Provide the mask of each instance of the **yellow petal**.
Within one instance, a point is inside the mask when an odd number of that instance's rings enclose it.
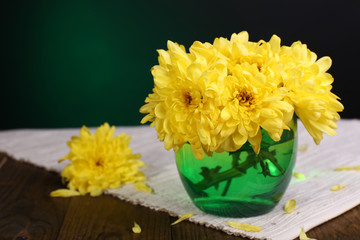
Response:
[[[296,201],[293,199],[292,199],[288,201],[287,202],[284,207],[285,214],[286,212],[287,214],[293,212],[295,208],[296,204]]]
[[[134,186],[135,190],[144,192],[148,193],[152,193],[153,192],[152,188],[149,187],[149,186],[142,182],[138,182],[134,184]]]
[[[305,152],[307,150],[308,146],[309,145],[304,144],[303,145],[299,145],[298,150],[301,152]]]
[[[270,40],[269,42],[273,51],[276,53],[278,53],[280,50],[280,46],[281,40],[277,35],[273,35]]]
[[[225,107],[221,112],[221,119],[225,121],[229,119],[231,116],[231,112]]]
[[[329,189],[332,191],[338,191],[348,186],[346,185],[336,184],[338,185],[335,185]]]
[[[306,232],[305,234],[304,228],[302,228],[300,233],[299,238],[301,240],[315,240],[317,239],[307,237]]]
[[[138,234],[141,233],[141,228],[135,221],[134,223],[134,227],[132,229],[133,232]]]
[[[243,230],[249,232],[258,232],[262,230],[262,228],[258,226],[252,225],[246,223],[236,222],[229,221],[225,221],[229,226],[236,229]]]
[[[172,223],[171,225],[174,225],[183,221],[193,216],[195,214],[192,212],[188,213],[186,213],[182,215],[179,219]]]
[[[166,114],[166,109],[162,104],[158,104],[157,106],[156,104],[155,111],[156,117],[160,118],[164,118]]]
[[[57,189],[59,190],[52,191],[50,194],[51,197],[70,197],[77,196],[81,195],[78,191],[66,189]]]
[[[360,166],[346,166],[342,167],[339,167],[334,170],[336,171],[344,171],[351,170],[360,171]]]
[[[298,179],[302,180],[306,179],[306,176],[304,174],[296,172],[294,172],[293,176]]]
[[[320,72],[325,72],[331,67],[332,63],[332,61],[330,57],[323,57],[321,58],[315,63],[319,66]]]

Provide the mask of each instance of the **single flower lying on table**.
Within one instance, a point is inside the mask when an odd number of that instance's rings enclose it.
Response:
[[[70,160],[71,164],[67,165],[63,170],[61,174],[64,183],[67,183],[68,189],[61,189],[51,192],[51,196],[56,197],[68,197],[89,194],[92,196],[100,196],[107,188],[118,188],[125,184],[144,182],[146,178],[145,174],[138,169],[147,166],[139,159],[141,155],[132,153],[132,149],[128,146],[130,141],[130,136],[123,134],[114,137],[115,126],[110,127],[108,123],[101,125],[93,135],[87,127],[83,126],[80,131],[80,136],[75,136],[67,143],[70,148],[70,152],[58,161],[60,162],[66,159]]]

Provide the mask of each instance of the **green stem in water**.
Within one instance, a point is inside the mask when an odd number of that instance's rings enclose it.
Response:
[[[233,168],[230,169],[223,172],[216,173],[215,175],[210,178],[205,178],[201,181],[194,185],[195,189],[201,191],[206,189],[212,186],[215,186],[222,182],[228,180],[222,193],[222,196],[226,196],[227,193],[231,184],[232,178],[236,177],[240,177],[245,174],[250,167],[254,167],[258,161],[262,163],[268,158],[272,164],[277,168],[283,175],[285,171],[277,161],[278,160],[274,157],[275,151],[270,152],[268,149],[262,149],[260,153],[252,158],[248,158],[243,162],[239,165],[239,160],[241,152],[236,152],[232,153],[233,160],[232,164]],[[264,171],[266,166],[262,164],[263,171],[264,177],[266,175],[271,176],[268,171]]]
[[[234,177],[238,177],[243,175],[246,174],[247,169],[253,166],[251,162],[249,161],[245,161],[244,163],[240,164],[235,167],[230,169],[223,172],[218,173],[215,178],[207,179],[205,179],[195,184],[195,188],[199,190],[203,190],[208,188],[214,185],[226,180],[231,179]]]
[[[222,196],[226,196],[228,190],[231,184],[232,180],[233,179],[229,179],[228,181],[227,179],[226,185],[222,194]]]

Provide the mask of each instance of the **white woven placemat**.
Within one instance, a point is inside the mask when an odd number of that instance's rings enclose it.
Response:
[[[302,124],[299,124],[299,145],[307,145],[308,149],[303,152],[299,151],[295,171],[305,174],[307,178],[304,182],[293,178],[289,187],[282,199],[273,211],[265,215],[249,218],[222,218],[203,213],[194,206],[186,193],[181,183],[176,169],[174,152],[164,150],[163,144],[158,140],[154,129],[146,126],[130,127],[117,127],[116,134],[125,133],[132,136],[131,145],[134,153],[141,153],[143,162],[153,167],[144,169],[148,179],[147,184],[153,188],[155,193],[151,194],[135,191],[132,185],[128,185],[116,190],[109,190],[108,193],[129,201],[138,204],[157,210],[165,211],[174,216],[179,216],[188,212],[194,212],[195,214],[190,221],[221,230],[229,234],[239,235],[253,239],[273,239],[277,240],[292,239],[298,236],[302,227],[307,231],[312,228],[335,217],[356,206],[360,203],[360,172],[354,171],[334,171],[336,167],[360,165],[360,120],[339,120],[338,125],[338,136],[334,137],[326,136],[319,146],[316,146]],[[69,150],[66,143],[73,135],[79,135],[79,129],[22,130],[12,130],[0,131],[0,151],[4,151],[17,158],[21,158],[38,165],[60,172],[68,162],[57,163],[58,159],[67,154]],[[262,231],[255,233],[246,232],[228,227],[224,220],[244,222],[262,227]],[[290,199],[295,199],[297,203],[295,211],[290,214],[284,214],[282,207]],[[329,190],[335,184],[343,184],[348,185],[345,189],[335,192]]]

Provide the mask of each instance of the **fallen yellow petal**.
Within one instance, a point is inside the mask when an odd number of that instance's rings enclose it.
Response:
[[[284,207],[285,214],[286,213],[288,214],[294,211],[296,205],[296,201],[293,199],[292,199],[288,201],[287,202]]]
[[[174,225],[187,219],[193,216],[195,214],[192,212],[188,213],[186,213],[182,215],[179,219],[172,223],[171,225]]]
[[[304,174],[296,172],[294,172],[293,176],[298,179],[302,180],[306,179],[306,176]]]
[[[52,191],[50,194],[51,197],[70,197],[77,196],[81,195],[78,191],[66,189],[57,189],[59,190]]]
[[[360,166],[346,166],[342,167],[339,167],[334,170],[336,171],[346,171],[351,170],[360,171]]]
[[[301,240],[315,240],[317,239],[307,237],[306,232],[305,234],[304,228],[302,228],[300,233],[299,238]]]
[[[134,184],[134,186],[135,190],[144,192],[151,193],[153,192],[152,188],[149,187],[149,186],[142,182],[138,182]]]
[[[308,146],[309,145],[303,144],[305,145],[299,145],[298,150],[302,152],[305,152],[307,150]]]
[[[141,233],[141,228],[135,221],[134,223],[134,227],[132,229],[133,232],[138,234]]]
[[[338,191],[348,186],[346,185],[336,184],[338,185],[335,185],[329,189],[332,191]]]
[[[243,230],[249,232],[258,232],[262,230],[262,228],[258,226],[253,225],[245,223],[238,222],[226,221],[225,221],[229,226],[236,229]]]

